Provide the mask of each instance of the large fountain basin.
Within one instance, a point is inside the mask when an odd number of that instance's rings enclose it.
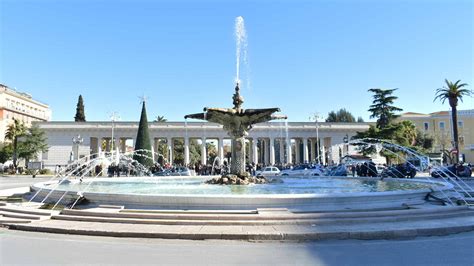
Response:
[[[128,208],[202,209],[232,209],[287,208],[294,211],[318,211],[393,208],[424,203],[426,195],[431,192],[440,193],[452,189],[452,184],[415,179],[411,180],[401,179],[386,179],[382,181],[371,178],[323,177],[296,177],[283,178],[283,183],[261,185],[237,186],[208,185],[203,183],[210,177],[161,177],[157,178],[139,177],[137,178],[93,178],[85,179],[81,182],[77,180],[68,181],[58,185],[59,181],[42,182],[31,186],[31,190],[38,193],[34,200],[38,201],[48,197],[44,202],[55,203],[62,198],[61,204],[68,204],[77,199],[79,191],[92,205],[105,204],[122,205]]]

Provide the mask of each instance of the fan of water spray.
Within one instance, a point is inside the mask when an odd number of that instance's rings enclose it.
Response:
[[[242,16],[236,17],[235,24],[236,47],[236,74],[235,81],[236,83],[240,83],[240,65],[241,61],[246,64],[247,62],[247,36],[244,23],[244,20]]]

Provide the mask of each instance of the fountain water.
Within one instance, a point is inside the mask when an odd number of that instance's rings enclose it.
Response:
[[[217,123],[223,125],[223,129],[227,131],[232,140],[231,149],[232,153],[231,160],[230,179],[237,177],[244,180],[243,184],[253,183],[257,181],[256,179],[246,179],[251,176],[245,170],[246,165],[245,161],[246,153],[245,137],[252,128],[254,124],[269,121],[274,119],[287,118],[283,116],[277,116],[272,114],[281,110],[278,108],[256,109],[243,109],[242,106],[244,100],[240,93],[240,61],[242,54],[242,48],[247,46],[246,41],[247,36],[245,30],[243,19],[242,17],[237,17],[236,22],[236,83],[235,92],[233,96],[234,108],[204,108],[204,113],[186,115],[184,119],[191,118],[198,119]],[[221,180],[229,180],[229,177],[224,177],[220,179],[213,182],[226,183]],[[262,178],[259,182],[264,182]]]
[[[247,61],[247,36],[244,24],[244,20],[242,16],[240,16],[236,18],[235,22],[235,26],[236,48],[236,72],[235,83],[240,83],[240,68],[241,58],[244,63],[248,62]]]
[[[369,146],[379,144],[383,150],[395,156],[403,161],[413,169],[418,169],[422,171],[428,169],[429,160],[426,156],[406,147],[395,144],[389,141],[370,138],[358,139],[349,141],[343,145],[362,145]],[[446,202],[452,205],[455,205],[451,199],[454,198],[459,202],[460,201],[467,205],[469,204],[467,200],[474,201],[474,199],[466,189],[467,187],[471,192],[472,188],[468,185],[454,173],[448,170],[442,169],[441,171],[447,172],[447,180],[443,175],[439,176],[446,182],[452,182],[455,186],[453,189],[455,193],[448,196],[443,190],[438,190],[443,196]],[[399,154],[394,151],[394,150],[403,152],[413,157],[417,158],[420,162],[420,166],[416,166],[406,158],[404,158]],[[402,172],[394,166],[389,170],[396,172],[395,176],[389,173],[388,176],[395,177],[404,177],[408,174]],[[382,172],[382,179],[386,177]],[[425,179],[429,180],[428,176],[424,176]],[[455,179],[449,178],[450,177],[455,177]]]
[[[288,165],[292,164],[291,143],[291,138],[290,140],[289,135],[288,122],[286,118],[285,120],[285,125],[286,149],[286,164]]]

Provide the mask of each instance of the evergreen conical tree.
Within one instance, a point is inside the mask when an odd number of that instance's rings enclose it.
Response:
[[[86,121],[84,109],[84,105],[82,95],[79,95],[79,96],[76,109],[75,122],[84,122]]]
[[[149,135],[148,124],[146,111],[145,100],[143,102],[140,121],[136,139],[135,149],[136,153],[134,156],[134,160],[149,168],[153,166],[154,163],[152,158],[151,147],[151,143]]]

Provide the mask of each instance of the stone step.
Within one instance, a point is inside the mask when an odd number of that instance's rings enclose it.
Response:
[[[26,223],[31,223],[31,220],[25,219],[16,218],[0,216],[0,224],[9,224]]]
[[[23,202],[24,200],[23,198],[19,197],[0,197],[0,201],[4,202],[5,203],[14,203]]]
[[[137,213],[115,212],[100,212],[96,210],[91,211],[85,210],[72,210],[68,209],[62,210],[60,214],[74,216],[87,216],[119,218],[146,219],[184,220],[282,220],[334,218],[352,218],[375,217],[392,217],[400,215],[418,215],[434,213],[450,213],[468,209],[468,206],[442,206],[435,208],[405,209],[403,210],[378,211],[370,212],[345,212],[323,213],[301,213],[279,212],[272,213],[270,212],[266,212],[255,214],[210,214],[192,213],[188,214],[178,213]]]
[[[134,213],[155,214],[159,214],[163,213],[170,214],[256,214],[259,212],[256,210],[171,210],[167,209],[157,210],[132,209],[124,209],[119,211],[121,212],[119,213]]]
[[[101,204],[103,205],[98,205],[98,208],[114,209],[116,209],[120,210],[124,209],[124,206],[114,205],[105,205]]]
[[[16,218],[34,220],[40,220],[41,218],[46,216],[41,216],[25,214],[13,212],[8,211],[0,210],[0,215],[4,216],[2,217]]]
[[[48,210],[37,209],[33,208],[21,207],[17,207],[9,205],[5,206],[1,206],[0,208],[0,211],[6,211],[14,213],[18,213],[35,215],[44,216],[51,216],[52,212]]]
[[[315,240],[356,239],[403,239],[423,236],[446,235],[474,230],[474,221],[473,216],[463,217],[405,222],[395,222],[346,225],[324,225],[320,226],[304,225],[247,226],[243,225],[236,226],[190,225],[185,227],[181,226],[155,225],[142,224],[133,226],[117,223],[83,222],[56,220],[47,220],[26,224],[11,224],[7,226],[11,229],[29,231],[70,234],[118,237],[151,238],[176,239],[192,239],[196,240],[211,239],[246,240],[288,240],[292,241]]]
[[[131,218],[117,217],[95,216],[54,215],[50,219],[84,222],[118,223],[135,224],[177,225],[264,225],[278,225],[289,224],[306,225],[343,224],[371,223],[392,222],[400,222],[435,219],[443,219],[468,216],[474,216],[474,211],[467,209],[461,209],[455,212],[438,212],[435,210],[430,213],[408,213],[404,215],[373,217],[357,217],[345,218],[323,217],[315,219],[298,219],[296,216],[294,219],[274,220],[258,220],[250,218],[247,220],[221,220],[217,219],[213,220],[175,219],[149,219]]]

